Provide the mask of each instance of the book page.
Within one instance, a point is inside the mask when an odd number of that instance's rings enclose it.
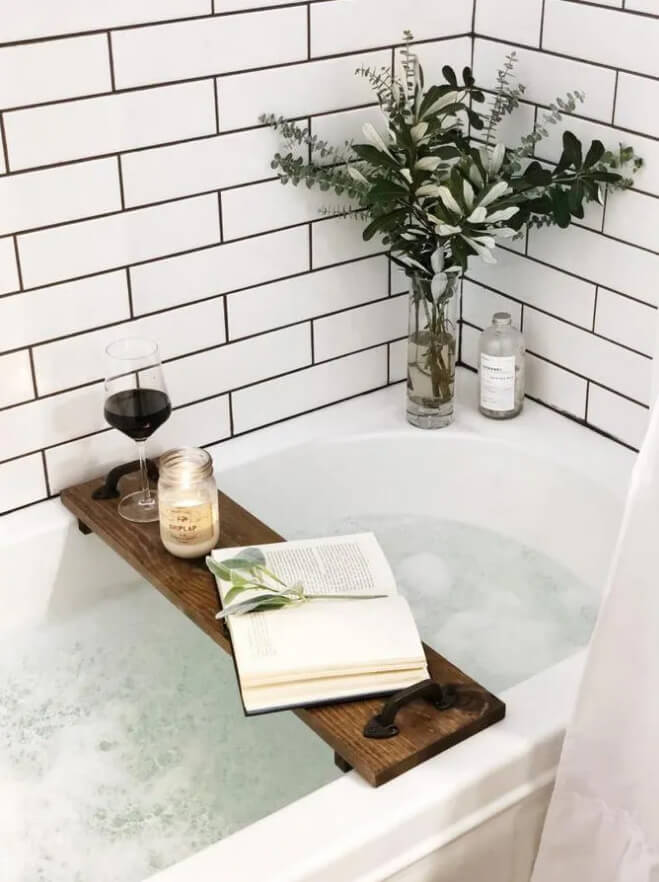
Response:
[[[245,686],[316,679],[329,676],[366,674],[370,672],[401,671],[425,664],[425,656],[415,623],[406,600],[398,595],[373,599],[318,599],[284,609],[229,617],[232,640],[242,682]]]
[[[429,674],[426,665],[400,672],[328,678],[255,687],[251,686],[242,688],[243,702],[247,713],[252,713],[329,701],[391,693],[407,687],[428,678]]]
[[[301,581],[307,594],[396,594],[396,586],[392,571],[374,535],[367,533],[268,545],[260,547],[266,558],[267,566],[288,585]]]
[[[393,573],[383,552],[373,533],[349,535],[270,544],[257,547],[264,553],[267,567],[287,585],[292,585],[299,581],[303,584],[306,594],[397,594],[397,589]],[[244,548],[216,549],[212,552],[213,559],[220,560],[238,556]],[[218,584],[222,600],[231,586],[220,580]],[[240,599],[247,599],[250,595],[246,592]]]

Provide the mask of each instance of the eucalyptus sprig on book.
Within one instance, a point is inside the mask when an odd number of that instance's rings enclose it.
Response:
[[[384,118],[380,130],[368,122],[362,130],[368,142],[334,147],[295,123],[271,114],[261,117],[285,139],[285,150],[276,154],[272,163],[282,182],[333,191],[343,203],[329,212],[369,220],[362,236],[367,240],[380,233],[393,261],[411,276],[418,274],[432,280],[435,296],[447,288],[447,273],[465,271],[469,258],[477,255],[487,262],[495,262],[493,250],[498,241],[519,236],[525,225],[568,227],[572,218],[583,219],[585,203],[604,200],[604,188],[625,189],[642,163],[630,146],[607,150],[600,140],[594,140],[586,151],[573,132],[563,132],[563,152],[556,167],[546,167],[532,157],[537,144],[549,135],[549,126],[561,123],[564,113],[571,114],[585,97],[578,90],[556,100],[547,111],[540,111],[534,129],[514,148],[497,140],[497,129],[503,118],[518,106],[525,87],[514,82],[515,53],[508,56],[499,76],[489,111],[478,110],[487,100],[468,67],[463,69],[461,82],[450,65],[443,68],[445,83],[425,88],[423,71],[411,47],[413,35],[406,31],[399,69],[361,67],[356,73],[371,83]]]
[[[216,615],[216,619],[222,619],[229,615],[242,615],[253,612],[278,609],[307,602],[313,599],[370,599],[387,596],[379,594],[360,595],[356,594],[307,594],[301,581],[289,586],[267,567],[264,553],[259,548],[248,548],[241,551],[240,556],[219,561],[209,556],[206,560],[207,568],[218,578],[233,585],[224,596],[224,609]],[[236,599],[247,592],[251,592],[247,598],[241,601]]]

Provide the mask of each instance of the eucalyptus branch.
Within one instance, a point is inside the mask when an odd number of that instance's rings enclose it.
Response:
[[[541,119],[535,121],[532,132],[522,138],[520,146],[511,154],[511,160],[532,156],[538,143],[549,136],[548,126],[556,125],[563,120],[563,114],[573,114],[577,106],[577,101],[583,103],[585,96],[583,92],[577,91],[567,93],[565,100],[559,97],[549,107],[549,112],[543,112]]]
[[[505,57],[503,67],[497,71],[497,84],[495,90],[492,107],[487,118],[487,126],[485,136],[485,142],[489,145],[496,141],[496,129],[506,114],[510,114],[519,104],[520,99],[526,90],[523,84],[512,85],[513,71],[517,62],[517,55],[515,50]]]

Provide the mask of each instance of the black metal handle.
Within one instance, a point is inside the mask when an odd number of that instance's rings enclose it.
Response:
[[[457,698],[456,688],[452,684],[442,685],[428,678],[400,691],[391,696],[385,703],[380,713],[374,716],[365,727],[363,733],[366,738],[383,739],[393,737],[399,734],[399,729],[395,724],[395,719],[398,712],[402,707],[417,699],[424,698],[434,705],[438,710],[444,710],[453,706]]]
[[[118,483],[121,478],[128,474],[139,471],[140,464],[138,460],[113,468],[108,474],[103,485],[92,492],[92,498],[96,500],[105,500],[119,497]],[[148,476],[151,481],[157,482],[159,475],[158,467],[153,460],[147,459],[147,468]]]

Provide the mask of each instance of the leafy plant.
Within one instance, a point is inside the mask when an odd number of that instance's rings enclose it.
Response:
[[[206,560],[207,567],[215,576],[232,585],[223,598],[224,609],[217,614],[216,619],[222,619],[229,615],[242,615],[253,612],[277,609],[302,603],[315,599],[371,599],[385,595],[329,594],[307,594],[303,585],[299,582],[289,587],[266,566],[266,558],[259,548],[247,548],[237,557],[218,561],[209,556]]]
[[[583,219],[585,203],[603,200],[604,188],[625,189],[631,185],[630,177],[643,163],[629,146],[610,151],[597,139],[586,149],[570,130],[563,133],[563,152],[556,167],[548,167],[532,157],[537,146],[567,114],[572,114],[584,96],[579,92],[568,93],[540,115],[531,133],[514,149],[497,140],[497,130],[504,117],[518,106],[525,87],[514,82],[515,53],[506,56],[488,112],[485,93],[477,86],[470,68],[466,66],[460,76],[448,65],[443,68],[444,83],[425,88],[423,71],[412,49],[413,35],[407,31],[398,69],[361,67],[355,72],[370,81],[386,123],[379,131],[370,122],[363,126],[366,143],[347,142],[339,148],[329,144],[295,123],[269,114],[260,119],[281,134],[286,145],[271,162],[283,182],[331,191],[342,200],[339,206],[325,211],[368,220],[363,236],[367,240],[379,234],[393,261],[410,275],[431,280],[436,290],[446,290],[449,272],[463,272],[472,256],[494,263],[493,251],[498,241],[518,237],[526,226],[569,225],[573,218]]]

